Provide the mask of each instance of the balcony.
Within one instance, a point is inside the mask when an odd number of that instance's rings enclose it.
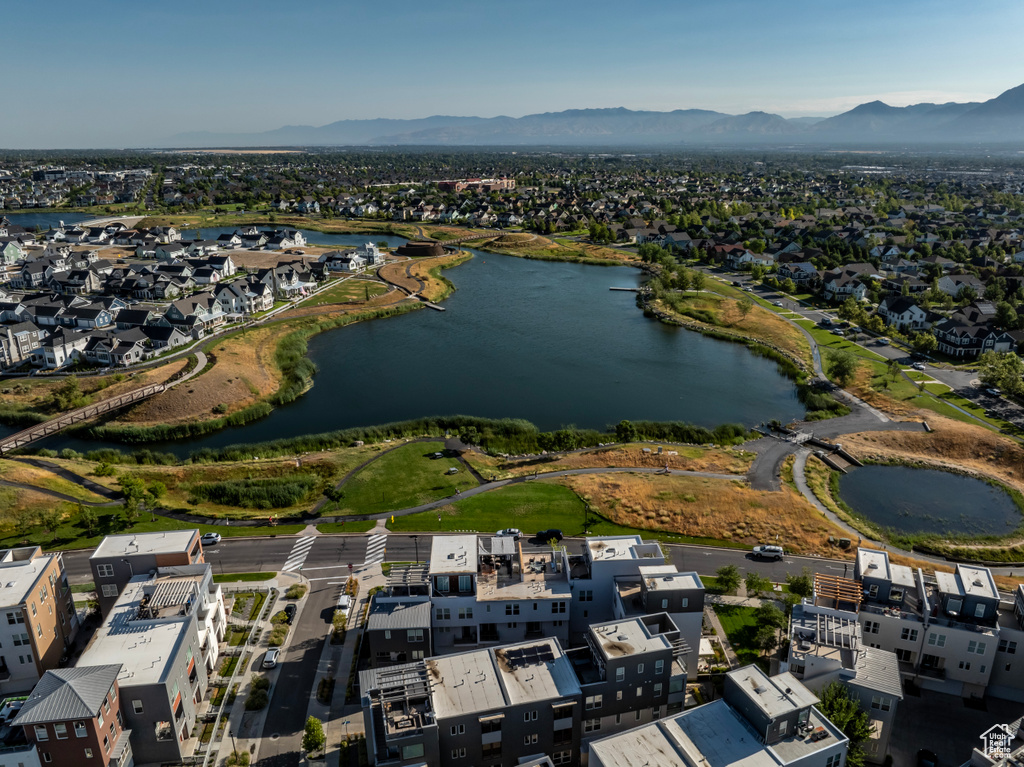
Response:
[[[860,613],[866,613],[916,622],[921,622],[921,620],[916,614],[902,610],[897,607],[884,607],[868,604],[862,604],[860,608]]]

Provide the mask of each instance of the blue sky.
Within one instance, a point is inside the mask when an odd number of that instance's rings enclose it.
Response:
[[[512,116],[571,108],[624,106],[633,109],[705,108],[731,113],[762,110],[790,116],[835,114],[875,98],[891,104],[983,100],[1024,82],[1019,45],[1024,6],[1019,0],[860,2],[785,0],[650,0],[643,4],[589,0],[525,0],[506,2],[455,0],[364,2],[232,0],[179,1],[95,0],[91,3],[40,0],[5,4],[6,106],[0,110],[0,148],[154,146],[182,131],[257,132],[291,124],[321,125],[341,119],[422,117],[434,114]]]

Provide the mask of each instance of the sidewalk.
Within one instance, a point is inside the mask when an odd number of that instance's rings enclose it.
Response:
[[[380,563],[356,569],[353,574],[358,580],[358,594],[348,619],[346,636],[343,645],[332,645],[329,638],[324,646],[310,695],[307,717],[312,716],[321,720],[324,724],[327,745],[323,759],[305,762],[309,764],[324,764],[328,767],[340,767],[340,743],[346,737],[362,734],[364,730],[362,711],[358,702],[346,705],[345,701],[350,674],[364,626],[364,617],[369,601],[369,595],[372,589],[387,585]],[[321,680],[329,675],[334,675],[335,683],[331,704],[327,706],[319,702],[316,694]],[[381,531],[375,528],[367,534],[373,534]],[[381,519],[377,527],[384,527]]]

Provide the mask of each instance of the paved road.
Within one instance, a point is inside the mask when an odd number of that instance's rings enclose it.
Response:
[[[788,557],[780,563],[754,561],[746,550],[686,545],[667,545],[673,563],[681,570],[694,570],[703,575],[711,575],[723,565],[734,564],[743,571],[754,569],[775,580],[783,580],[787,572],[798,572],[805,564],[815,572],[842,572],[844,563],[813,557]],[[205,551],[206,558],[216,573],[260,571],[280,571],[288,561],[297,539],[296,535],[271,538],[225,539],[218,545]],[[316,593],[323,587],[337,595],[337,582],[348,575],[348,563],[358,567],[365,560],[369,534],[317,536],[299,570],[311,583]],[[426,561],[429,557],[432,533],[388,535],[385,562]],[[92,551],[66,552],[63,558],[70,581],[75,584],[93,581],[87,560]],[[582,539],[565,539],[571,555],[582,553]],[[548,551],[548,547],[524,542],[524,551]],[[300,627],[306,622],[304,616],[300,621]]]

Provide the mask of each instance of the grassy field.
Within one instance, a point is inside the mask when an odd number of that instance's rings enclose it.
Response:
[[[747,665],[760,660],[761,654],[755,643],[757,628],[755,617],[755,608],[736,605],[715,604],[713,608],[719,619],[730,643],[741,665]]]
[[[363,469],[342,486],[340,499],[324,508],[323,514],[373,514],[411,507],[454,495],[457,490],[464,490],[476,486],[476,481],[456,459],[448,456],[435,459],[432,454],[445,451],[444,442],[413,442],[389,451]],[[459,469],[457,474],[445,473],[451,468]]]
[[[389,286],[377,281],[356,278],[339,281],[316,296],[312,304],[319,305],[326,304],[360,302],[383,294],[387,292]]]
[[[256,582],[260,582],[273,579],[278,573],[271,571],[269,572],[231,573],[215,575],[213,577],[214,583]]]
[[[387,526],[391,531],[428,531],[445,532],[469,530],[486,533],[509,527],[516,527],[531,535],[544,528],[560,528],[565,535],[580,535],[583,530],[584,504],[572,491],[560,485],[543,482],[532,482],[510,486],[472,497],[436,510],[397,518]],[[596,530],[599,526],[591,523],[591,531]]]

